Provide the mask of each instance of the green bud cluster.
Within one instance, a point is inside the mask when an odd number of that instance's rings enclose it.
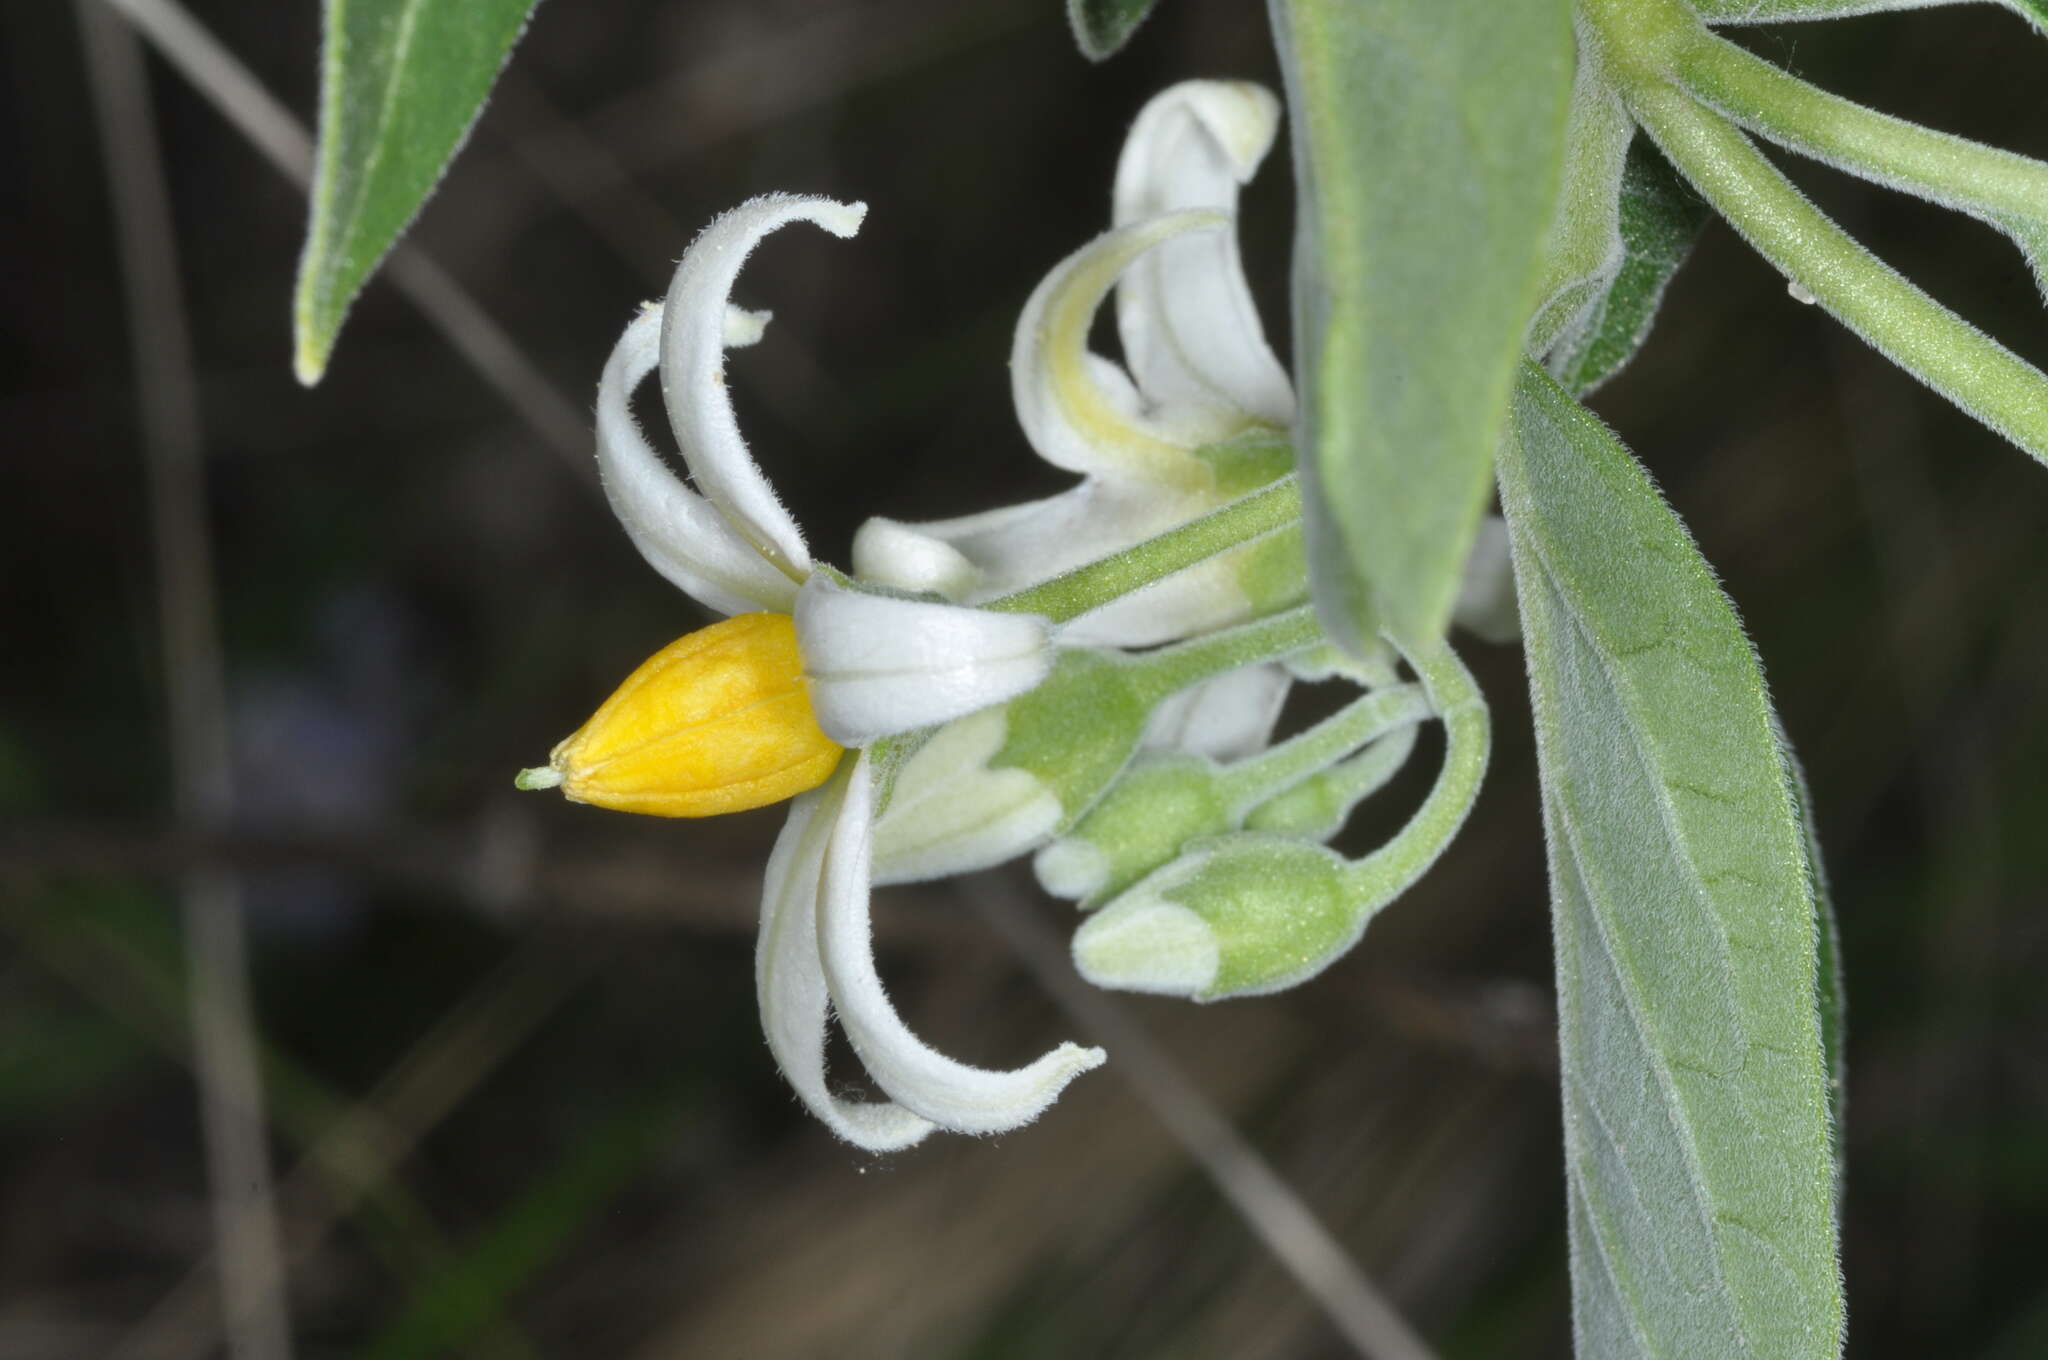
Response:
[[[1401,654],[1383,640],[1360,656],[1333,647],[1307,604],[1296,487],[1288,476],[1178,530],[991,605],[1069,620],[1173,573],[1228,554],[1245,598],[1261,618],[1146,652],[1063,647],[1047,679],[1014,700],[877,748],[883,803],[874,828],[874,874],[879,883],[938,877],[990,866],[1034,850],[1040,883],[1092,913],[1074,939],[1078,967],[1098,985],[1211,999],[1274,990],[1309,977],[1353,946],[1373,916],[1431,865],[1457,831],[1477,792],[1489,748],[1487,711],[1469,675],[1445,643]],[[1298,679],[1355,683],[1362,693],[1334,714],[1282,743],[1238,760],[1142,750],[1159,706],[1175,694],[1242,668],[1280,662]],[[1446,754],[1432,790],[1404,828],[1379,849],[1353,862],[1326,847],[1355,809],[1406,765],[1423,722],[1443,722]],[[1250,484],[1271,476],[1266,446],[1252,442],[1228,451]]]
[[[1300,812],[1283,810],[1276,817],[1267,810],[1309,781],[1327,786],[1334,762],[1399,730],[1412,747],[1414,726],[1433,715],[1420,685],[1404,685],[1363,695],[1336,715],[1262,754],[1227,765],[1205,757],[1165,755],[1141,762],[1103,796],[1071,830],[1039,853],[1035,865],[1041,885],[1056,895],[1074,898],[1085,908],[1095,907],[1177,857],[1185,843],[1239,829],[1262,816],[1284,834],[1291,820],[1317,826]],[[1327,788],[1309,801],[1320,809],[1331,801]],[[1378,765],[1389,764],[1374,752]]]
[[[1477,793],[1491,738],[1486,710],[1471,677],[1442,644],[1410,659],[1421,682],[1369,691],[1336,715],[1267,752],[1228,765],[1184,756],[1139,765],[1064,836],[1040,852],[1036,866],[1042,884],[1095,910],[1074,937],[1074,956],[1082,974],[1098,985],[1211,1000],[1279,990],[1314,975],[1353,947],[1374,915],[1426,871],[1458,831]],[[1446,751],[1436,782],[1421,806],[1394,838],[1360,860],[1348,860],[1320,843],[1338,831],[1358,801],[1383,785],[1412,752],[1417,724],[1432,716],[1445,723]]]

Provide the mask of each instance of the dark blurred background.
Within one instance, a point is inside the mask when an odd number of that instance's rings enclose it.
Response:
[[[1275,78],[1263,8],[1247,0],[1168,0],[1124,55],[1098,68],[1078,57],[1055,0],[543,4],[489,112],[415,234],[566,401],[571,440],[537,432],[386,279],[368,289],[317,391],[290,376],[289,304],[303,200],[184,79],[148,60],[195,364],[235,784],[232,818],[206,834],[176,821],[149,492],[104,161],[70,4],[0,9],[5,98],[0,667],[0,1356],[220,1354],[177,883],[209,867],[240,884],[297,1347],[306,1356],[1326,1356],[1347,1344],[1129,1081],[1178,1077],[1242,1133],[1444,1356],[1565,1356],[1569,1331],[1542,846],[1518,653],[1470,644],[1499,732],[1489,788],[1453,852],[1337,968],[1288,995],[1211,1007],[1118,999],[1159,1050],[1123,1045],[1030,1130],[869,1160],[801,1115],[758,1038],[750,965],[759,872],[779,810],[696,824],[636,820],[510,789],[643,656],[704,618],[635,556],[571,447],[613,337],[713,213],[774,188],[866,199],[872,213],[851,243],[797,227],[771,240],[742,277],[740,301],[776,312],[768,340],[729,369],[752,444],[824,557],[841,561],[861,517],[959,514],[1060,487],[1015,430],[1004,367],[1015,314],[1043,271],[1102,227],[1120,134],[1149,93],[1189,75]],[[1846,337],[1717,224],[1675,283],[1653,343],[1594,403],[1650,465],[1743,610],[1814,788],[1850,978],[1846,1257],[1853,1355],[2048,1356],[2048,921],[2047,474]],[[1102,1022],[1060,1001],[1069,913],[1016,873],[882,895],[882,966],[912,1023],[948,1053],[1002,1065]],[[1838,91],[1953,132],[2048,156],[2048,45],[2007,12],[1973,5],[1742,35],[1761,52]],[[1799,180],[1890,261],[2037,363],[2048,357],[2040,298],[2011,246],[1979,224],[1798,164]],[[303,119],[314,106],[319,6],[195,2],[193,12]],[[1281,346],[1291,188],[1279,157],[1246,199],[1244,243]],[[1411,806],[1437,752],[1427,742],[1379,818]]]

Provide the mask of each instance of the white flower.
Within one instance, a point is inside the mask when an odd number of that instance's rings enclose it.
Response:
[[[886,735],[937,725],[1024,693],[1046,676],[1053,656],[1045,619],[869,593],[814,565],[798,528],[749,454],[724,384],[724,350],[757,339],[768,317],[733,308],[728,298],[742,262],[763,235],[791,221],[808,220],[839,236],[854,234],[865,207],[781,194],[754,200],[716,219],[685,252],[663,306],[647,310],[627,327],[603,373],[598,398],[596,446],[607,496],[638,549],[656,569],[694,598],[725,614],[759,611],[792,615],[810,706],[826,737],[857,748]],[[936,1127],[988,1134],[1028,1123],[1077,1074],[1101,1063],[1103,1053],[1065,1045],[1015,1073],[997,1073],[954,1063],[922,1044],[896,1016],[875,972],[868,918],[873,793],[868,756],[843,757],[827,782],[797,796],[767,867],[756,974],[764,1031],[784,1074],[808,1107],[842,1137],[876,1151],[906,1146]],[[828,1008],[835,1011],[861,1060],[893,1103],[852,1103],[831,1094],[823,1072]],[[686,486],[644,436],[630,411],[631,392],[656,367],[680,453],[699,490]]]
[[[846,746],[947,720],[1021,693],[1041,679],[1051,661],[1044,620],[924,602],[867,596],[815,571],[801,532],[754,461],[740,432],[724,379],[724,350],[758,338],[767,316],[733,309],[728,298],[742,262],[763,236],[789,222],[806,219],[841,237],[855,233],[866,208],[814,197],[772,195],[751,201],[717,218],[685,252],[663,307],[645,309],[622,334],[599,382],[596,450],[606,495],[630,537],[651,565],[692,597],[723,614],[764,611],[795,614],[812,702],[827,735]],[[658,365],[664,399],[680,453],[701,494],[685,485],[642,433],[630,410],[631,393]],[[877,630],[908,650],[898,655],[876,645]]]
[[[1268,91],[1248,83],[1193,81],[1171,87],[1145,106],[1124,145],[1115,183],[1113,229],[1057,265],[1034,292],[1017,324],[1011,360],[1013,395],[1023,431],[1041,458],[1083,477],[1078,486],[1046,500],[954,520],[914,525],[871,519],[855,539],[854,562],[860,576],[967,602],[990,599],[1177,526],[1286,471],[1290,458],[1283,444],[1295,407],[1288,377],[1264,337],[1239,258],[1233,215],[1239,186],[1250,178],[1275,140],[1280,104]],[[1067,640],[1109,646],[1148,646],[1239,622],[1270,605],[1243,576],[1256,555],[1238,550],[1140,591],[1067,625]],[[1211,755],[1238,756],[1263,746],[1289,682],[1279,667],[1260,667],[1224,680],[1228,703],[1201,687],[1176,697],[1161,713],[1153,741]],[[1087,332],[1096,310],[1113,286],[1127,370],[1087,349]],[[1233,467],[1215,446],[1264,435],[1261,446]]]

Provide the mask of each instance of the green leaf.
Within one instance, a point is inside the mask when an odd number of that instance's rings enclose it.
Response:
[[[1841,1353],[1843,1309],[1836,1253],[1835,1166],[1821,1012],[1817,877],[1798,797],[1757,660],[1711,570],[1639,466],[1594,417],[1533,364],[1524,369],[1499,462],[1528,652],[1551,859],[1575,1310],[1582,1355],[1834,1357]]]
[[[1489,467],[1505,422],[1510,386],[1542,280],[1545,246],[1555,209],[1574,66],[1571,18],[1565,0],[1273,0],[1276,39],[1288,87],[1299,198],[1294,304],[1312,578],[1326,627],[1355,652],[1371,642],[1376,622],[1410,647],[1442,635],[1490,486]]]
[[[1094,61],[1103,61],[1118,52],[1150,14],[1157,0],[1068,0],[1068,17],[1078,45],[1085,56]]]
[[[1790,771],[1813,885],[1815,907],[1817,1006],[1825,1068],[1833,1149],[1836,1161],[1838,1202],[1845,1151],[1846,1079],[1846,986],[1841,959],[1839,926],[1815,826],[1810,791],[1803,768],[1779,728],[1780,753]]]
[[[347,311],[375,268],[404,232],[460,147],[537,0],[328,0],[323,56],[319,144],[308,232],[295,294],[295,368],[300,381],[310,386],[321,378]]]
[[[1624,165],[1620,197],[1620,229],[1624,254],[1618,273],[1579,324],[1551,349],[1545,364],[1569,391],[1581,396],[1597,387],[1629,361],[1647,337],[1669,281],[1686,258],[1712,213],[1647,139],[1638,137],[1631,145]]]

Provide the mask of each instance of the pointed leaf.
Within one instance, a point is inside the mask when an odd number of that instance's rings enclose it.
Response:
[[[1067,0],[1068,17],[1078,45],[1085,56],[1094,61],[1103,61],[1120,50],[1152,11],[1156,0]]]
[[[302,383],[319,381],[348,308],[368,278],[413,219],[465,138],[537,0],[328,0],[323,54],[319,144],[309,227],[295,295],[295,368]]]
[[[1304,466],[1313,488],[1308,519],[1312,571],[1324,623],[1356,650],[1372,639],[1375,613],[1395,638],[1419,647],[1442,636],[1490,484],[1489,467],[1505,422],[1509,390],[1538,291],[1558,187],[1574,61],[1570,15],[1563,0],[1274,0],[1272,10],[1289,96],[1299,197],[1294,289]]]
[[[1841,1351],[1843,1307],[1836,1257],[1835,1168],[1820,1006],[1817,883],[1800,802],[1755,657],[1709,567],[1642,471],[1597,420],[1533,365],[1524,370],[1499,464],[1527,642],[1551,858],[1575,1310],[1583,1355],[1834,1357]]]

